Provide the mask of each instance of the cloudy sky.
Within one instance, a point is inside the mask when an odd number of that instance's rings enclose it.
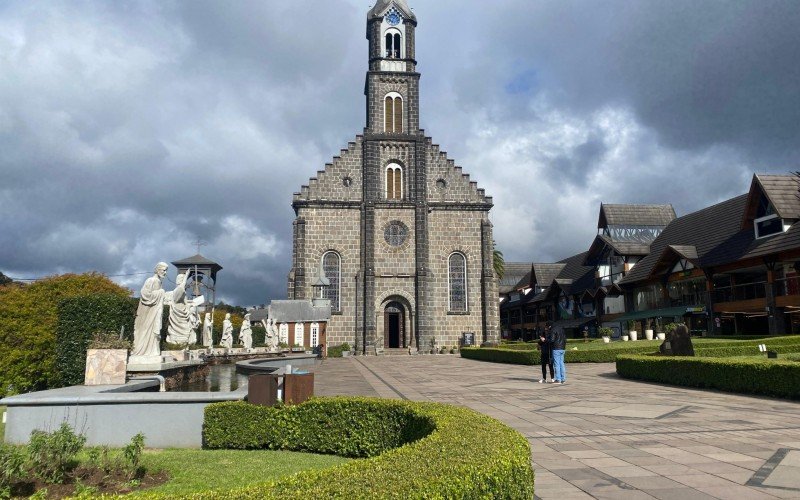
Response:
[[[0,271],[15,278],[33,278],[55,273],[99,270],[136,289],[156,262],[177,260],[197,253],[192,241],[205,240],[201,253],[222,263],[218,297],[243,306],[285,297],[291,250],[291,195],[364,128],[365,18],[370,0],[100,1],[0,1]],[[594,235],[600,203],[672,203],[680,216],[746,191],[753,173],[783,173],[800,169],[800,5],[797,1],[595,0],[409,0],[418,18],[417,57],[422,78],[421,125],[494,199],[493,219],[497,244],[509,261],[554,261],[586,249]]]

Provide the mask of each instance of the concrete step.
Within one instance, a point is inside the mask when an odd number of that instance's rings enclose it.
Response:
[[[409,352],[408,348],[386,348],[382,350],[378,350],[378,355],[391,356],[408,356]],[[417,350],[413,349],[411,350],[414,352]]]

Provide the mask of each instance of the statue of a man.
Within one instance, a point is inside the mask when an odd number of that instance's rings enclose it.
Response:
[[[222,347],[231,348],[233,344],[233,328],[232,323],[230,319],[230,313],[227,313],[223,322],[223,328],[222,335],[220,343]]]
[[[193,345],[197,344],[198,337],[197,332],[200,326],[201,321],[196,306],[192,305],[189,311],[189,317],[191,332],[190,330],[189,344]]]
[[[208,347],[213,347],[212,322],[210,313],[205,313],[205,316],[203,326],[203,333],[202,338],[203,346]]]
[[[274,319],[268,317],[265,327],[266,327],[266,336],[267,340],[266,343],[270,349],[275,349],[278,344],[278,333],[275,324]]]
[[[146,280],[141,290],[134,327],[134,344],[131,353],[131,363],[135,364],[137,360],[133,357],[159,357],[158,361],[151,359],[146,360],[140,359],[139,362],[160,362],[160,335],[162,324],[162,309],[165,292],[162,288],[162,282],[166,274],[168,267],[167,263],[161,262],[156,265],[153,276]]]
[[[185,290],[186,274],[179,274],[176,279],[176,286],[172,294],[172,302],[170,308],[167,341],[168,343],[182,345],[189,344],[191,333],[191,324],[189,314],[189,309],[186,302],[186,292]]]
[[[240,343],[242,343],[245,349],[251,349],[253,341],[252,338],[252,331],[250,323],[250,313],[245,315],[240,329],[239,338]]]

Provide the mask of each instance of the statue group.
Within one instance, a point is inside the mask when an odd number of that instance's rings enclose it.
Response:
[[[134,343],[129,363],[136,364],[161,363],[160,339],[163,305],[170,305],[167,332],[167,343],[179,345],[193,345],[198,343],[198,329],[202,328],[200,341],[205,348],[213,348],[213,323],[211,313],[205,313],[202,323],[197,308],[205,301],[202,296],[190,301],[186,293],[186,274],[179,274],[176,279],[175,288],[168,291],[163,289],[162,285],[168,269],[168,264],[161,262],[155,266],[154,275],[146,280],[141,290],[134,328]],[[252,349],[253,339],[249,313],[244,316],[237,340],[247,349]],[[234,340],[234,331],[231,314],[227,313],[223,322],[222,335],[220,341],[221,347],[232,348]],[[266,331],[265,342],[269,348],[274,349],[278,347],[278,332],[273,320],[269,318],[262,321]]]

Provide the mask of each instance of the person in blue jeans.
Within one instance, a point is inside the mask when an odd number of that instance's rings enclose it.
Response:
[[[566,372],[564,362],[564,357],[566,345],[566,337],[563,329],[559,326],[555,326],[550,328],[547,340],[549,341],[552,351],[553,363],[555,371],[555,377],[554,381],[564,385],[566,379]]]

